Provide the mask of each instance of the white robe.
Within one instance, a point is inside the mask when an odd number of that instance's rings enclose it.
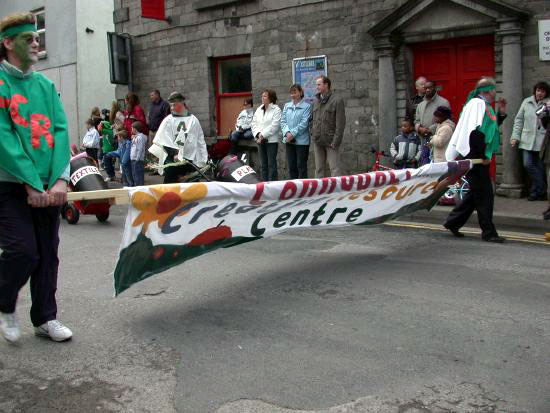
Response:
[[[185,159],[191,161],[200,167],[206,164],[208,157],[207,149],[202,128],[197,118],[193,115],[182,117],[170,114],[161,123],[149,151],[151,153],[159,159],[160,166],[164,164],[167,157],[167,153],[163,147],[164,146],[178,150],[177,158],[181,160]],[[164,170],[160,168],[159,173],[163,174]]]
[[[472,131],[482,125],[485,114],[486,104],[484,100],[476,97],[470,100],[464,107],[455,130],[448,145],[445,155],[448,162],[456,159],[460,155],[464,157],[470,152],[469,138]]]

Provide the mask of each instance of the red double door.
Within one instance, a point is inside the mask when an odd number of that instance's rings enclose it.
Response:
[[[414,57],[414,78],[422,76],[434,81],[440,89],[438,93],[450,102],[454,120],[457,120],[467,96],[481,76],[495,76],[494,49],[494,39],[493,35],[452,39],[414,44],[412,48]]]

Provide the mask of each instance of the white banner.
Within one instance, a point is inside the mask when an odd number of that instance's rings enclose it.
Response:
[[[418,169],[393,170],[330,178],[270,182],[253,185],[234,183],[211,182],[130,188],[130,203],[118,262],[115,271],[115,288],[117,295],[133,283],[204,253],[222,247],[226,247],[269,236],[294,228],[375,224],[420,209],[429,209],[435,204],[444,191],[470,168],[470,160],[426,165]]]

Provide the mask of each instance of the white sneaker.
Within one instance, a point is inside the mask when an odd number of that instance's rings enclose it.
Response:
[[[109,177],[107,177],[103,180],[106,182],[111,182],[113,179]]]
[[[43,337],[47,337],[56,342],[65,341],[71,339],[72,335],[72,331],[57,320],[52,320],[45,323],[38,327],[35,327],[35,335]]]
[[[5,339],[10,342],[14,343],[19,339],[21,334],[19,325],[18,324],[14,313],[4,313],[0,312],[0,331]]]

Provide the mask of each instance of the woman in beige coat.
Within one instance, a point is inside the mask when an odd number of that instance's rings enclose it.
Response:
[[[433,162],[446,162],[446,158],[445,154],[446,150],[455,128],[455,124],[451,119],[451,113],[450,109],[444,106],[439,106],[434,113],[434,121],[437,125],[435,133],[430,140],[429,144],[432,149],[432,156]]]

